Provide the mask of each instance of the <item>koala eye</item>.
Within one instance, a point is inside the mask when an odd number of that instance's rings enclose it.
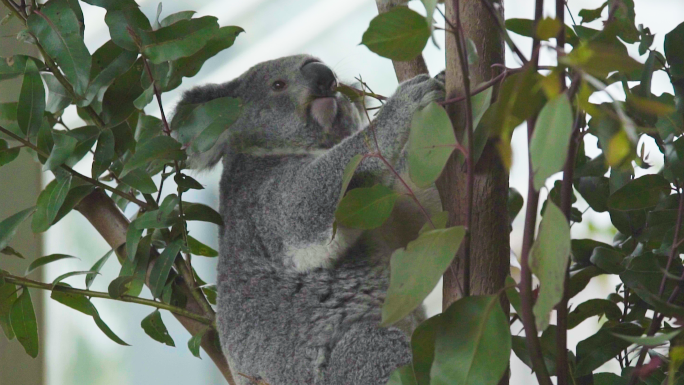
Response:
[[[281,91],[286,88],[286,83],[282,80],[278,80],[274,82],[273,81],[271,88],[276,91]]]

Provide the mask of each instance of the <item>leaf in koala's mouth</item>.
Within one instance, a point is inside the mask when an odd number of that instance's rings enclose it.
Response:
[[[311,103],[310,112],[315,121],[318,123],[328,132],[332,129],[332,125],[337,115],[338,108],[336,99],[332,97],[327,97],[321,98],[314,99]]]

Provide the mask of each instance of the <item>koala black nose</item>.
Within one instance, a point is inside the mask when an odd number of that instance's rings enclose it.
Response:
[[[301,70],[306,79],[312,84],[316,92],[321,96],[327,96],[331,94],[337,86],[337,80],[332,70],[322,63],[318,62],[309,62],[304,65]]]

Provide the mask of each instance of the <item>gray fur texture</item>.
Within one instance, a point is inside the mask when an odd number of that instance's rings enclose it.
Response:
[[[222,347],[239,384],[255,384],[238,372],[271,385],[332,384],[385,385],[391,372],[412,360],[407,332],[396,327],[380,328],[380,310],[388,284],[388,257],[396,245],[382,246],[378,232],[363,232],[340,228],[334,242],[330,239],[345,166],[354,155],[368,153],[374,136],[365,126],[357,107],[332,88],[321,87],[321,77],[327,79],[325,69],[310,64],[318,61],[310,56],[298,55],[260,63],[233,81],[218,85],[207,85],[188,91],[180,104],[198,103],[225,96],[240,97],[243,102],[243,112],[238,121],[227,130],[209,153],[191,154],[191,164],[198,168],[208,167],[223,159],[223,171],[220,187],[220,211],[225,224],[220,230],[220,255],[218,271],[218,324]],[[417,109],[443,96],[443,85],[425,74],[403,83],[386,103],[372,123],[382,154],[401,169],[412,116]],[[369,186],[380,181],[394,183],[379,159],[371,158],[364,161],[352,181],[352,187]],[[396,216],[393,222],[404,223]],[[307,69],[316,67],[313,75]],[[420,223],[411,228],[415,233]]]

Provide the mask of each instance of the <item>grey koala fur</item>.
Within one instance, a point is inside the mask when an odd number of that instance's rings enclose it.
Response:
[[[179,105],[200,103],[224,96],[239,97],[244,105],[240,118],[224,132],[212,149],[203,154],[190,154],[189,164],[200,169],[210,167],[223,158],[223,172],[220,184],[220,212],[224,221],[219,237],[218,295],[217,320],[221,343],[237,382],[244,385],[255,383],[239,373],[272,385],[321,384],[333,385],[360,384],[366,385],[385,384],[393,370],[412,361],[408,333],[418,319],[409,319],[405,331],[397,327],[380,328],[381,308],[389,282],[388,260],[391,252],[414,238],[422,223],[415,207],[405,202],[398,204],[392,217],[383,228],[392,227],[391,235],[382,229],[366,232],[341,228],[332,242],[332,228],[345,166],[354,155],[370,153],[373,136],[356,106],[335,90],[329,75],[317,59],[303,54],[260,63],[236,79],[220,85],[206,85],[187,91]],[[413,113],[430,102],[443,97],[443,84],[425,74],[402,83],[381,109],[372,123],[381,153],[401,171],[405,169],[405,149]],[[350,187],[369,186],[376,183],[397,183],[378,158],[366,158],[358,169]],[[273,88],[276,81],[283,81],[287,86],[279,91]]]

